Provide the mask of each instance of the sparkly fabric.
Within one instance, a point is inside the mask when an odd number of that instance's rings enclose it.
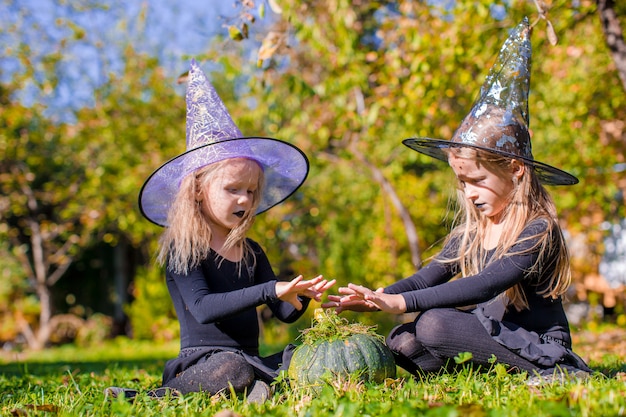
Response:
[[[412,138],[402,141],[405,145],[417,151],[444,161],[448,159],[447,149],[468,146],[520,159],[531,165],[544,183],[554,185],[570,185],[578,183],[578,179],[570,174],[546,164],[533,160],[529,130],[528,96],[530,85],[531,51],[530,35],[531,31],[527,17],[515,27],[503,45],[496,61],[483,84],[479,98],[461,124],[450,141],[427,138]]]
[[[244,137],[235,124],[217,93],[195,61],[192,61],[189,73],[189,81],[186,98],[187,110],[186,139],[186,152],[168,161],[154,172],[145,182],[139,195],[139,206],[143,215],[149,220],[161,226],[167,226],[167,217],[169,209],[178,191],[182,179],[196,170],[212,163],[231,158],[246,158],[254,160],[263,168],[266,185],[256,214],[263,212],[285,200],[299,188],[308,174],[309,165],[308,160],[302,151],[293,145],[276,139],[260,137]]]

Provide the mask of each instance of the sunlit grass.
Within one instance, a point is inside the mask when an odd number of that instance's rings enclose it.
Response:
[[[144,391],[159,386],[163,364],[177,353],[177,344],[157,345],[153,343],[118,339],[97,347],[82,349],[66,346],[37,353],[5,354],[0,363],[0,415],[93,416],[109,415],[132,416],[212,416],[221,412],[226,416],[382,416],[393,417],[423,415],[432,416],[626,416],[626,378],[623,352],[615,352],[590,363],[599,373],[587,379],[535,387],[526,386],[524,375],[507,373],[503,367],[495,366],[487,373],[478,373],[469,367],[454,373],[414,378],[400,371],[398,379],[389,379],[381,384],[370,384],[355,380],[338,380],[328,384],[317,395],[304,388],[293,389],[283,380],[275,384],[276,393],[269,401],[260,405],[247,403],[242,397],[232,398],[194,394],[179,398],[155,400],[141,394],[134,402],[104,397],[104,389],[109,386],[123,386]]]
[[[175,356],[178,352],[178,341],[174,341],[166,343],[155,343],[151,341],[137,341],[124,337],[121,337],[82,349],[70,344],[57,347],[39,352],[6,352],[0,355],[0,365],[5,365],[9,363],[22,361],[35,362],[57,362],[77,360],[84,361],[130,360],[141,360],[153,358],[157,359]]]

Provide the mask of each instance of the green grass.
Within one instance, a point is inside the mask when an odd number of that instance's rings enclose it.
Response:
[[[298,417],[319,416],[384,416],[389,417],[412,416],[615,416],[626,415],[626,370],[623,351],[608,351],[600,355],[593,341],[580,344],[596,355],[590,365],[599,372],[586,380],[547,385],[539,388],[526,386],[524,375],[509,374],[499,365],[485,373],[477,373],[469,367],[455,373],[437,375],[426,378],[413,378],[401,372],[398,378],[378,385],[341,381],[326,385],[318,395],[312,395],[306,388],[290,389],[286,382],[276,382],[276,393],[272,399],[260,405],[246,403],[242,398],[210,397],[200,394],[188,395],[182,398],[156,400],[141,396],[132,403],[119,399],[106,399],[103,390],[109,386],[121,386],[145,390],[159,386],[163,364],[178,352],[175,344],[163,345],[119,339],[97,347],[83,349],[67,346],[29,354],[0,356],[0,416],[106,416],[110,415],[129,416],[253,416],[262,415]]]

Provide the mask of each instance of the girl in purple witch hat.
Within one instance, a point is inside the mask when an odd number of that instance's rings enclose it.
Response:
[[[403,144],[417,151],[448,162],[457,177],[460,207],[456,226],[446,239],[442,250],[430,263],[413,275],[387,287],[373,291],[360,285],[350,284],[339,289],[340,295],[331,295],[323,307],[359,311],[383,311],[395,314],[420,312],[416,319],[393,329],[386,340],[399,365],[414,374],[436,372],[455,367],[454,357],[465,352],[471,353],[472,363],[486,370],[492,367],[492,357],[514,370],[527,372],[531,377],[529,383],[541,383],[546,378],[587,375],[590,369],[572,350],[570,330],[561,300],[570,283],[568,254],[556,215],[555,205],[542,184],[569,185],[579,182],[572,175],[534,159],[531,152],[527,105],[530,63],[529,25],[525,19],[511,34],[503,46],[498,59],[481,92],[481,96],[450,141],[426,138],[406,139]]]
[[[187,92],[187,151],[166,163],[152,174],[141,190],[139,200],[141,211],[149,220],[166,228],[160,240],[159,261],[166,266],[166,281],[180,324],[181,342],[179,356],[166,363],[161,388],[150,393],[157,396],[173,393],[205,392],[209,394],[236,392],[246,394],[248,401],[262,401],[270,395],[269,385],[282,369],[288,368],[292,346],[267,358],[259,355],[259,327],[256,307],[266,304],[279,320],[290,323],[302,316],[311,299],[320,300],[321,295],[335,283],[320,276],[307,280],[299,276],[288,282],[278,281],[261,246],[245,236],[257,214],[283,201],[301,185],[308,172],[308,160],[300,150],[290,144],[270,138],[243,137],[231,119],[221,100],[196,63],[192,61]],[[131,397],[137,392],[111,387],[110,394]]]

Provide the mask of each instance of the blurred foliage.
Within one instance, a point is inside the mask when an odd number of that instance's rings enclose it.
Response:
[[[132,336],[139,339],[149,339],[159,341],[170,341],[178,338],[179,334],[178,324],[163,277],[164,273],[160,267],[139,268],[135,277],[133,286],[134,290],[135,300],[126,308],[126,312],[131,319],[132,329]]]
[[[15,305],[22,299],[27,288],[27,281],[20,264],[15,257],[11,255],[10,246],[6,240],[2,239],[0,243],[0,340],[15,340],[19,334],[19,330],[14,316],[15,312]]]
[[[623,191],[626,186],[624,172],[614,168],[624,161],[626,137],[626,98],[603,38],[594,2],[553,0],[547,14],[559,42],[552,46],[546,20],[539,19],[534,1],[461,0],[454,2],[370,1],[327,0],[315,2],[284,0],[261,12],[264,1],[242,1],[239,34],[234,29],[207,45],[207,52],[198,57],[244,136],[272,136],[298,145],[310,157],[311,171],[303,187],[286,202],[257,218],[252,235],[266,250],[279,278],[289,279],[300,273],[309,278],[320,273],[344,285],[351,281],[377,288],[413,273],[418,265],[436,252],[453,216],[453,177],[446,165],[401,146],[404,138],[422,136],[447,139],[468,112],[509,30],[527,15],[534,26],[530,113],[535,158],[577,174],[582,183],[573,187],[550,187],[569,236],[581,240],[583,251],[575,253],[578,280],[597,269],[597,260],[602,254],[603,224],[624,217]],[[130,41],[124,52],[124,70],[114,74],[96,91],[94,105],[76,111],[76,122],[70,125],[48,121],[41,106],[24,107],[11,96],[23,84],[34,84],[43,91],[57,88],[54,62],[65,53],[61,46],[46,59],[47,82],[38,82],[32,65],[0,90],[1,149],[7,157],[2,170],[3,220],[10,206],[11,220],[0,228],[0,250],[28,253],[27,230],[19,223],[26,218],[20,186],[31,183],[49,209],[42,225],[58,232],[58,245],[79,236],[70,253],[75,260],[87,248],[104,244],[114,246],[121,239],[128,241],[137,258],[133,269],[132,302],[126,309],[136,337],[169,339],[178,335],[162,272],[153,261],[159,229],[141,217],[135,201],[142,183],[155,168],[184,150],[185,103],[181,91],[155,58],[135,52]],[[3,260],[0,273],[12,277],[1,289],[0,306],[7,309],[33,299],[23,284],[29,269]],[[298,336],[298,327],[308,327],[309,314],[294,326],[266,326],[265,334],[268,345]],[[379,324],[382,334],[398,319],[375,314],[358,316],[358,320]],[[28,62],[28,44],[6,51]],[[29,170],[14,172],[4,167],[9,160]],[[411,245],[410,227],[417,231],[417,248]],[[10,234],[22,237],[21,244],[9,243]],[[0,338],[17,330],[3,326]],[[251,46],[259,51],[255,59],[248,59]]]
[[[16,319],[19,327],[31,346],[40,347],[48,338],[51,310],[50,288],[58,281],[78,254],[82,246],[88,245],[97,235],[101,225],[101,201],[97,185],[99,173],[92,147],[81,140],[69,126],[55,124],[42,116],[42,106],[26,107],[7,99],[0,112],[0,152],[3,156],[0,166],[0,186],[2,193],[0,199],[1,239],[11,244],[11,252],[22,268],[20,276],[26,277],[30,292],[36,294],[41,305],[37,314],[40,327],[30,317],[17,314]],[[14,84],[2,88],[4,97],[8,99],[21,80],[16,76]],[[20,52],[19,56],[28,65],[28,57]]]
[[[10,243],[12,251],[21,262],[20,274],[28,279],[29,288],[24,297],[35,293],[40,305],[38,309],[30,312],[21,306],[14,315],[23,332],[25,324],[32,327],[34,335],[26,340],[31,348],[40,348],[53,338],[54,329],[50,327],[56,309],[50,299],[54,286],[67,268],[89,248],[102,244],[113,246],[122,238],[128,240],[148,269],[152,267],[152,242],[160,229],[143,220],[137,207],[137,193],[143,181],[156,166],[164,161],[164,155],[173,155],[183,150],[185,107],[174,87],[173,81],[165,79],[162,69],[155,59],[136,53],[129,45],[124,56],[125,69],[119,75],[111,74],[108,82],[95,92],[95,106],[76,110],[76,123],[54,123],[43,116],[45,109],[41,104],[26,108],[12,98],[19,85],[35,80],[36,65],[29,60],[27,44],[13,50],[28,71],[13,74],[13,82],[2,89],[3,106],[0,112],[2,160],[0,174],[2,193],[0,216],[3,220],[0,238]],[[44,91],[56,82],[59,68],[53,64],[60,61],[61,52],[51,52],[44,74],[47,81],[40,88]],[[12,307],[24,304],[18,300]],[[9,274],[8,263],[4,271]]]
[[[249,88],[255,104],[253,110],[232,105],[235,119],[252,123],[247,132],[266,132],[298,144],[312,159],[312,172],[302,191],[302,210],[286,209],[291,215],[288,226],[273,219],[282,215],[277,209],[259,219],[257,229],[272,230],[266,237],[274,237],[288,228],[295,241],[307,244],[291,245],[290,256],[308,261],[317,260],[317,271],[343,284],[354,281],[376,288],[414,272],[404,226],[390,198],[374,180],[371,169],[359,159],[355,148],[382,172],[409,211],[418,232],[424,259],[433,254],[449,226],[453,179],[445,165],[401,146],[403,138],[418,136],[450,138],[459,122],[468,112],[509,30],[527,15],[534,24],[530,110],[535,158],[575,173],[582,182],[574,187],[550,187],[569,235],[583,234],[584,249],[601,257],[602,223],[624,215],[622,200],[615,201],[616,192],[626,186],[623,173],[612,169],[624,159],[626,97],[607,51],[593,2],[552,1],[547,16],[560,41],[554,46],[550,44],[547,21],[539,19],[534,2],[460,1],[445,9],[423,2],[350,2],[334,0],[311,3],[283,1],[278,21],[268,30],[286,34],[285,45],[262,63],[258,77],[250,77]],[[274,258],[285,256],[284,245],[267,245]]]
[[[271,95],[297,73],[299,78],[316,77],[306,83],[311,89],[320,92],[310,98],[302,97],[300,120],[292,118],[279,131],[297,137],[300,144],[307,142],[313,156],[349,135],[358,135],[365,152],[387,171],[420,226],[424,242],[432,243],[443,234],[440,224],[438,231],[428,232],[422,220],[425,210],[415,202],[430,202],[429,190],[440,191],[445,180],[434,181],[444,175],[441,164],[433,165],[417,153],[402,150],[399,140],[411,136],[450,137],[456,125],[468,111],[507,32],[524,15],[532,15],[534,10],[523,2],[514,2],[507,11],[509,16],[500,23],[489,16],[492,1],[476,2],[477,9],[468,13],[463,2],[457,2],[457,10],[446,11],[455,17],[448,22],[435,15],[427,5],[404,2],[381,18],[376,34],[380,44],[365,51],[364,39],[372,34],[358,28],[367,27],[357,9],[348,5],[341,11],[318,2],[315,10],[300,8],[292,12],[302,20],[302,28],[296,27],[299,42],[290,58],[292,72],[266,70],[266,76],[274,75]],[[575,12],[555,4],[557,29],[566,34],[559,47],[547,46],[539,26],[535,28],[531,101],[530,105],[536,158],[573,171],[581,176],[582,186],[552,190],[562,210],[574,225],[594,210],[580,210],[580,195],[586,192],[585,204],[598,205],[595,210],[610,211],[602,203],[611,201],[615,192],[615,181],[607,178],[589,178],[585,166],[608,171],[624,154],[599,142],[601,121],[620,119],[624,110],[624,94],[618,87],[616,74],[611,73],[610,59],[602,48],[602,39],[589,9]],[[314,33],[322,24],[311,24],[311,15],[320,20],[334,19],[336,30],[321,33],[314,39]],[[375,112],[370,118],[358,117],[355,88],[364,90],[364,115]],[[362,195],[356,182],[334,187],[352,198]],[[407,176],[419,176],[419,185],[407,188]],[[318,112],[325,123],[311,123],[309,119]],[[314,132],[335,131],[318,141]],[[574,154],[560,151],[563,147],[586,150]],[[572,54],[577,54],[579,65],[563,65],[573,59]],[[367,75],[369,80],[354,80],[355,74]],[[601,89],[603,100],[595,99],[596,89]],[[344,66],[332,61],[349,57]],[[285,99],[268,99],[268,103],[284,103]],[[440,213],[441,202],[430,205]],[[582,80],[591,83],[586,90],[580,84]],[[351,161],[350,155],[344,154],[342,160]],[[294,16],[289,15],[290,22],[299,22]],[[605,109],[602,114],[592,108]],[[286,95],[280,90],[275,97]],[[374,7],[370,1],[364,8]],[[352,28],[344,22],[353,22]],[[380,223],[380,216],[373,221]]]

